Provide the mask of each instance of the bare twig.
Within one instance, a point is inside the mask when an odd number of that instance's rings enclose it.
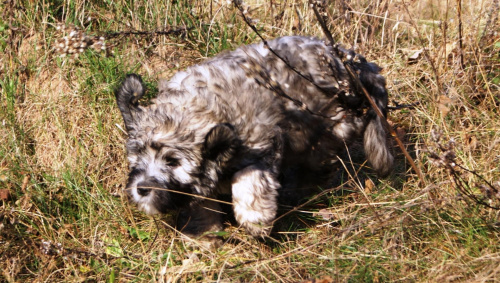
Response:
[[[430,162],[437,167],[444,168],[451,177],[459,193],[467,197],[476,203],[495,210],[500,210],[500,205],[492,205],[493,202],[500,202],[500,189],[495,187],[492,183],[488,181],[482,176],[476,172],[468,169],[457,163],[455,149],[455,142],[452,138],[446,143],[441,142],[442,132],[433,130],[431,133],[432,140],[435,145],[435,148],[427,147]],[[470,185],[464,178],[464,173],[473,175],[480,179],[483,184],[477,185],[483,194],[482,198],[473,192]],[[487,202],[483,199],[487,199],[490,203]]]
[[[87,49],[93,49],[98,52],[104,51],[109,56],[112,52],[110,47],[116,46],[120,43],[120,39],[127,36],[134,36],[147,37],[159,35],[184,35],[193,28],[181,27],[168,27],[162,30],[140,31],[97,32],[100,36],[87,35],[85,32],[75,25],[68,25],[61,23],[55,25],[59,35],[59,37],[54,41],[55,47],[55,52],[59,54],[62,57],[69,56],[75,59],[81,53]],[[111,41],[111,44],[107,44],[106,41]]]
[[[327,44],[333,47],[335,44],[335,42],[332,35],[329,30],[326,24],[325,17],[326,19],[326,11],[323,6],[321,6],[322,10],[321,13],[318,9],[317,1],[312,0],[310,2],[312,5],[313,10],[318,21],[328,41]]]
[[[463,71],[465,68],[464,59],[463,44],[462,25],[462,2],[461,0],[457,0],[457,6],[458,21],[459,41],[460,57],[461,67]]]
[[[395,140],[413,169],[416,173],[421,182],[423,182],[423,175],[405,148],[403,144],[387,121],[384,115],[373,100],[370,95],[363,86],[360,80],[356,74],[349,61],[352,58],[348,58],[348,60],[343,62],[352,82],[356,84],[357,89],[363,93],[379,118]],[[252,24],[252,20],[247,16],[247,12],[242,6],[242,2],[235,0],[233,3],[240,13],[245,22],[263,42],[264,46],[270,50],[270,52],[283,62],[284,62],[286,66],[292,70],[302,78],[307,80],[319,89],[319,90],[324,91],[321,87],[314,83],[312,79],[308,78],[302,74],[293,66],[271,48],[266,40],[259,32],[256,27]],[[260,76],[263,80],[262,82],[258,81],[257,82],[269,89],[273,90],[278,95],[286,99],[290,100],[300,108],[314,115],[317,115],[326,118],[328,117],[319,113],[316,113],[308,109],[306,104],[287,95],[278,84],[271,80],[265,72],[259,72]],[[343,58],[345,52],[340,52],[339,48],[334,42],[333,37],[325,23],[323,15],[327,12],[323,9],[320,12],[317,7],[317,1],[311,1],[312,6],[324,33],[328,40],[330,45],[338,58]],[[258,70],[257,66],[253,66]]]
[[[468,169],[458,164],[457,163],[454,167],[449,169],[451,175],[458,191],[466,196],[472,200],[476,203],[495,210],[500,210],[500,206],[493,205],[481,199],[477,195],[472,192],[470,185],[466,182],[462,176],[461,172],[455,169],[457,168],[466,172],[472,174],[477,177],[486,184],[478,186],[484,195],[485,199],[493,200],[497,199],[500,200],[500,191],[496,188],[489,182],[483,177],[476,172]]]
[[[106,37],[111,38],[122,36],[126,36],[135,35],[141,36],[162,35],[184,35],[189,31],[193,29],[192,27],[178,27],[172,28],[170,27],[162,30],[144,31],[130,31],[110,32],[106,32]]]
[[[233,205],[232,203],[216,199],[200,195],[189,193],[183,192],[181,191],[164,188],[156,187],[141,187],[141,188],[154,190],[167,191],[172,193],[183,194],[181,195],[193,196],[191,197],[202,199],[229,205]],[[127,190],[131,190],[128,188],[124,189]]]
[[[420,105],[420,102],[417,102],[409,104],[400,104],[396,102],[392,102],[396,105],[392,106],[387,106],[387,110],[394,110],[405,109],[405,108],[409,109],[413,109],[417,106]]]

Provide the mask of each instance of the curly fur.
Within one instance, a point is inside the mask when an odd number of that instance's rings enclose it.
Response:
[[[317,38],[290,36],[268,41],[269,45],[284,61],[271,52],[263,43],[245,46],[179,72],[168,81],[160,81],[158,97],[148,106],[141,106],[136,102],[145,92],[139,75],[128,75],[115,93],[128,133],[127,149],[130,171],[127,187],[133,201],[148,214],[163,213],[171,209],[181,209],[182,223],[177,227],[190,234],[199,234],[206,231],[222,229],[220,217],[215,211],[219,205],[196,196],[216,199],[222,194],[231,194],[235,218],[249,233],[256,236],[268,233],[276,215],[278,195],[287,193],[305,184],[312,187],[326,183],[333,172],[339,168],[338,156],[356,137],[363,137],[367,157],[375,170],[383,177],[390,172],[393,159],[386,143],[386,134],[380,120],[369,107],[366,100],[352,83],[341,60],[335,56],[333,50]],[[357,54],[352,54],[356,59],[350,60],[362,83],[385,114],[387,95],[384,78],[379,74],[380,68]],[[276,88],[281,89],[290,99],[277,95]],[[308,110],[294,102],[293,99],[304,102]]]

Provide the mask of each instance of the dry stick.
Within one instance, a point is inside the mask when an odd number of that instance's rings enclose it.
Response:
[[[334,47],[335,52],[338,53],[335,55],[340,58],[338,51],[334,46],[335,42],[332,35],[326,26],[324,19],[321,15],[317,9],[317,7],[316,3],[312,3],[313,5],[313,10],[317,19],[320,23],[321,29],[322,27],[323,32],[327,38],[329,42],[326,44],[328,44],[333,47]],[[315,1],[311,1],[309,2],[313,2]]]
[[[495,210],[500,210],[500,206],[494,206],[489,204],[482,200],[477,197],[471,192],[470,187],[463,179],[460,175],[451,165],[449,168],[453,177],[454,182],[460,192],[464,194],[470,198],[474,201],[479,204]],[[454,166],[472,174],[480,179],[487,184],[490,190],[498,195],[498,190],[488,181],[485,178],[474,171],[468,169],[458,164]]]
[[[193,194],[175,190],[157,187],[142,187],[140,188],[148,189],[165,191],[173,193],[177,193],[179,194],[191,196],[193,197],[211,201],[229,205],[233,205],[232,203],[216,199],[200,195]],[[132,190],[129,188],[125,188],[125,190]]]
[[[407,104],[399,104],[398,102],[394,101],[392,102],[396,105],[394,106],[387,106],[387,110],[393,110],[406,109],[404,108],[411,109],[415,109],[416,106],[420,105],[420,102],[418,102]]]
[[[129,31],[111,32],[107,32],[106,35],[109,39],[110,38],[121,36],[137,35],[141,36],[154,35],[182,35],[193,29],[192,27],[178,27],[176,28],[170,28],[165,30],[145,31]]]
[[[414,161],[409,154],[401,141],[394,130],[389,124],[386,118],[371,97],[367,90],[363,86],[355,72],[350,65],[343,61],[345,67],[348,72],[350,77],[357,85],[358,89],[361,89],[363,93],[369,102],[371,106],[386,128],[397,143],[399,148],[400,148],[420,180],[420,182],[423,182],[423,176],[420,170],[416,165]],[[337,53],[338,51],[334,45],[333,37],[319,13],[316,7],[316,4],[313,3],[313,9],[323,31],[325,35],[330,42],[329,43],[334,49]],[[336,55],[340,58],[340,53]]]
[[[458,22],[459,34],[459,39],[460,57],[461,67],[463,71],[465,68],[463,51],[463,43],[462,36],[463,38],[462,31],[462,16],[461,18],[462,12],[462,2],[461,0],[457,0],[458,4],[458,6],[457,10],[459,23]]]

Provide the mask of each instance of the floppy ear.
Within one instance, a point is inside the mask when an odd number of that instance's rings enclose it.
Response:
[[[125,124],[127,132],[129,132],[134,129],[135,119],[136,113],[140,111],[138,102],[140,98],[144,95],[145,91],[142,79],[139,75],[133,74],[128,74],[120,86],[115,92],[115,96]]]
[[[214,126],[205,137],[204,145],[203,154],[206,159],[214,161],[219,164],[224,163],[230,160],[234,155],[236,151],[241,144],[235,129],[232,125],[225,123]]]

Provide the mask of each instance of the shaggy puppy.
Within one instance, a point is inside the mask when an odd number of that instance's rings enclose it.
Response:
[[[222,229],[221,219],[217,199],[222,194],[231,194],[235,220],[253,236],[268,234],[276,215],[278,194],[291,194],[295,189],[327,184],[329,177],[340,165],[338,155],[357,137],[363,137],[365,154],[373,167],[382,177],[390,172],[393,160],[386,143],[386,134],[380,120],[374,113],[359,88],[351,81],[341,60],[334,53],[332,48],[315,38],[291,36],[268,41],[269,49],[263,43],[241,47],[234,51],[222,54],[205,62],[178,73],[169,81],[160,81],[158,97],[149,106],[140,106],[137,101],[145,94],[141,78],[136,75],[128,75],[116,92],[116,97],[128,134],[127,148],[130,171],[127,187],[132,200],[137,203],[139,209],[149,214],[164,213],[173,209],[180,209],[178,228],[191,235]],[[379,67],[350,51],[342,51],[358,74],[363,85],[384,113],[387,105],[387,95],[384,78],[379,74]]]

